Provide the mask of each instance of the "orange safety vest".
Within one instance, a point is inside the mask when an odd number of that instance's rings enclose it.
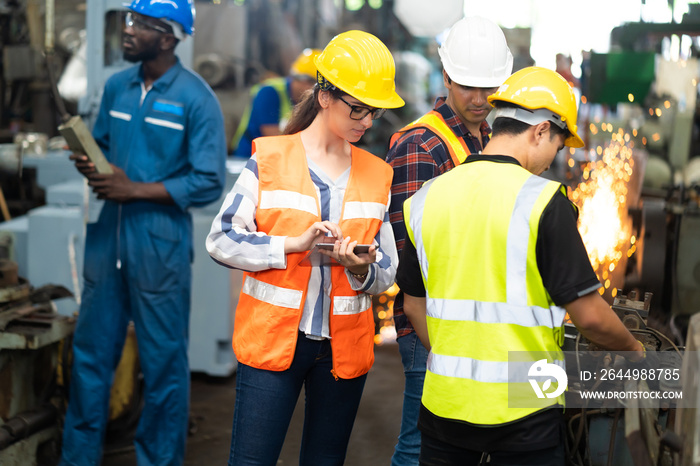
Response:
[[[471,153],[463,139],[458,137],[445,121],[439,112],[432,110],[393,134],[390,141],[391,148],[395,143],[404,133],[417,128],[427,128],[443,141],[449,152],[454,166],[460,165],[467,157]]]
[[[307,252],[287,254],[287,268],[244,273],[243,287],[236,310],[233,339],[233,349],[238,361],[256,368],[280,372],[289,368],[293,359],[311,271],[311,267],[301,263]],[[315,222],[321,221],[319,200],[307,164],[305,151],[299,134],[258,138],[254,140],[253,149],[257,159],[259,186],[256,220],[258,230],[277,236],[299,236]],[[334,376],[346,379],[358,377],[368,372],[374,361],[373,347],[375,330],[371,296],[366,293],[352,290],[346,276],[344,266],[331,266],[331,283],[330,329]],[[371,243],[381,227],[389,200],[392,170],[388,164],[370,153],[353,146],[350,176],[344,197],[341,218],[339,225],[345,237],[349,236],[360,243]]]

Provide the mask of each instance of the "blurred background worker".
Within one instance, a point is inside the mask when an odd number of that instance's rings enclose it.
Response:
[[[533,363],[543,357],[563,368],[564,319],[566,312],[583,336],[605,349],[634,352],[633,359],[643,358],[643,348],[597,291],[601,286],[593,270],[576,225],[577,210],[567,198],[565,186],[541,177],[564,146],[577,148],[585,145],[577,133],[577,107],[574,93],[565,79],[550,69],[531,67],[515,72],[489,100],[496,107],[492,139],[481,155],[472,155],[458,168],[429,182],[403,205],[408,234],[396,279],[405,294],[404,309],[424,345],[431,350],[418,422],[422,435],[420,465],[479,465],[485,452],[493,465],[564,466],[565,458],[563,413],[564,389],[556,397],[536,398],[526,380],[509,378],[509,352],[528,355]],[[531,398],[521,406],[509,390],[524,386]]]
[[[263,136],[270,136],[282,134],[282,130],[291,116],[292,108],[300,101],[303,94],[312,88],[316,81],[316,68],[314,60],[322,50],[306,48],[296,59],[292,65],[288,77],[281,77],[269,78],[251,89],[251,102],[244,112],[231,144],[232,153],[237,156],[250,157],[253,139]]]
[[[557,53],[555,58],[556,60],[556,67],[555,71],[565,78],[568,83],[573,87],[580,87],[580,83],[578,79],[573,74],[571,70],[572,64],[572,60],[570,56],[561,53]]]
[[[174,52],[177,43],[193,33],[195,11],[193,0],[132,0],[126,19],[123,43],[124,59],[138,64],[116,74],[107,81],[93,135],[113,168],[114,174],[98,174],[82,153],[70,156],[104,204],[98,222],[88,225],[84,259],[84,292],[73,343],[73,364],[63,443],[62,465],[95,465],[101,462],[111,383],[123,347],[129,321],[134,320],[144,384],[144,404],[135,438],[136,455],[139,465],[180,465],[184,458],[189,409],[188,331],[189,327],[192,248],[192,221],[188,207],[205,205],[219,198],[223,188],[226,151],[222,111],[210,87],[197,75],[183,67]]]
[[[443,67],[443,79],[448,95],[437,99],[433,110],[394,134],[391,146],[386,159],[394,169],[390,214],[399,253],[403,249],[406,233],[402,211],[403,202],[420,188],[424,182],[459,165],[469,154],[480,153],[488,141],[491,130],[486,120],[492,108],[486,100],[512,72],[513,58],[502,31],[495,23],[480,17],[466,17],[454,24],[448,32],[439,52]],[[392,462],[394,466],[417,465],[420,446],[420,434],[417,423],[428,352],[419,343],[411,323],[403,313],[403,293],[399,292],[394,301],[394,319],[405,376],[404,400],[401,429]]]

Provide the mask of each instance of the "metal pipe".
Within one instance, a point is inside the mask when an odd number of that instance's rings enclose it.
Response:
[[[58,412],[56,407],[50,404],[46,404],[37,410],[22,413],[11,418],[4,424],[0,428],[0,450],[1,450],[14,443],[28,437],[37,432],[55,423]]]
[[[47,53],[53,53],[54,45],[54,40],[55,32],[54,28],[55,6],[55,0],[46,0],[46,6],[45,19],[46,23],[45,30],[45,49]]]
[[[65,104],[58,91],[57,84],[57,78],[55,75],[55,70],[56,66],[54,60],[55,53],[54,48],[54,38],[55,34],[54,27],[55,5],[54,0],[46,0],[46,15],[45,38],[45,53],[46,63],[51,90],[57,109],[62,121],[65,122],[71,118],[66,109]]]

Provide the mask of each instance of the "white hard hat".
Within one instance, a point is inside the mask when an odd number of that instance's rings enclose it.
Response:
[[[499,87],[512,72],[513,62],[513,57],[507,45],[505,37],[500,27],[491,21],[481,17],[473,16],[462,18],[451,27],[443,43],[438,50],[444,69],[450,79],[460,85],[484,88]]]

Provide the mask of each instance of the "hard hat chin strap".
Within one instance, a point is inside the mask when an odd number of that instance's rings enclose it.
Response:
[[[338,88],[334,85],[318,72],[317,73],[317,83],[320,88],[320,90],[325,91],[331,91],[336,89]]]
[[[185,39],[186,35],[183,30],[181,25],[174,21],[164,18],[159,18],[159,20],[168,25],[172,28],[173,34],[175,38],[181,41]]]
[[[499,108],[494,111],[495,119],[502,117],[511,118],[528,124],[533,126],[541,123],[545,121],[549,121],[553,124],[566,131],[567,126],[560,116],[550,110],[543,108],[532,110],[526,109],[522,107],[508,107],[506,108]]]

